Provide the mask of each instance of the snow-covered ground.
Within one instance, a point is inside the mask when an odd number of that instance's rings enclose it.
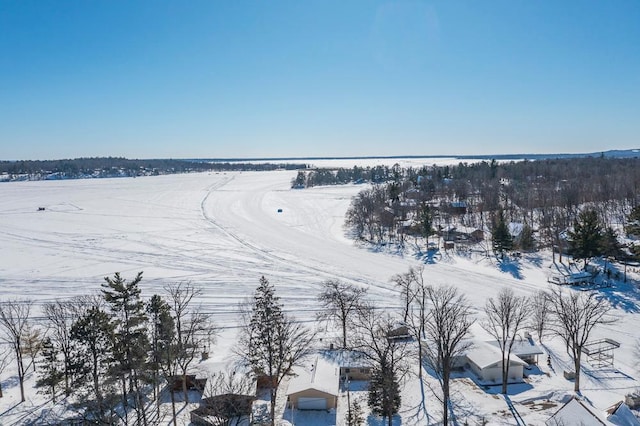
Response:
[[[419,256],[373,250],[357,246],[344,235],[344,214],[353,195],[363,188],[360,184],[297,190],[289,189],[296,171],[275,171],[271,172],[209,173],[114,179],[2,183],[0,191],[0,300],[31,297],[39,305],[50,300],[98,291],[104,278],[117,271],[127,278],[133,278],[138,271],[145,271],[141,289],[148,298],[170,282],[189,281],[203,289],[202,303],[222,330],[210,359],[196,367],[207,371],[215,364],[229,360],[237,329],[238,305],[252,294],[262,274],[274,284],[286,310],[302,321],[314,321],[320,283],[327,279],[340,279],[369,289],[369,294],[379,307],[398,308],[400,298],[389,278],[411,267],[424,263],[427,283],[456,285],[470,299],[480,319],[485,301],[507,285],[523,296],[547,287],[551,256],[544,253],[526,256],[506,268],[499,268],[494,261],[476,253],[443,255],[434,262],[425,262]],[[619,322],[596,330],[596,337],[609,337],[622,343],[615,355],[615,368],[597,369],[587,365],[582,380],[583,395],[599,410],[605,409],[639,386],[635,342],[640,335],[639,292],[633,284],[615,283],[613,287],[601,290],[603,296],[613,303]],[[559,339],[544,341],[553,358],[553,371],[544,362],[525,384],[510,386],[510,400],[527,424],[543,424],[574,386],[562,376],[570,361]],[[514,417],[498,389],[483,389],[461,376],[452,387],[460,423],[515,424]],[[426,406],[422,410],[420,384],[414,376],[405,384],[401,417],[403,425],[437,423],[441,410],[429,387],[437,388],[436,380],[427,375],[425,386]],[[46,400],[28,386],[30,402],[20,404],[15,374],[10,367],[0,378],[6,395],[0,399],[0,425],[14,424]],[[343,412],[339,406],[337,415],[309,421],[305,424],[342,424]],[[478,338],[489,338],[477,324],[473,329]],[[352,397],[366,397],[354,390]],[[629,271],[629,277],[639,279],[636,273]]]

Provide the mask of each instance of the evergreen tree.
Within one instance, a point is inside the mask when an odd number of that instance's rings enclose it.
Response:
[[[113,326],[110,315],[95,306],[90,308],[72,325],[70,333],[71,340],[75,343],[76,361],[72,364],[83,367],[76,372],[79,378],[77,384],[88,391],[85,401],[93,401],[89,406],[89,410],[97,420],[101,421],[109,418],[106,414],[112,405],[107,401],[108,385],[105,383],[113,349]]]
[[[290,374],[293,366],[297,365],[309,354],[311,342],[314,336],[309,330],[284,315],[279,299],[275,294],[275,289],[265,277],[261,277],[260,284],[254,293],[254,300],[249,311],[242,331],[240,344],[237,350],[238,355],[251,367],[256,376],[266,378],[270,384],[270,417],[272,426],[276,425],[275,414],[275,406],[279,387],[283,379]]]
[[[113,354],[116,362],[112,366],[112,374],[121,381],[123,404],[126,410],[129,394],[133,395],[138,423],[146,426],[147,420],[141,390],[141,383],[148,371],[147,357],[150,347],[147,332],[147,319],[144,309],[144,304],[141,298],[141,292],[138,286],[142,278],[142,271],[133,280],[127,281],[117,273],[111,278],[106,276],[102,292],[106,302],[110,305],[111,311],[115,319],[114,348]]]
[[[352,402],[348,410],[346,418],[346,422],[347,426],[360,426],[364,423],[365,419],[363,409],[360,403],[357,400]]]
[[[56,402],[56,387],[64,381],[64,374],[62,362],[58,357],[60,351],[55,347],[50,338],[46,337],[42,342],[41,354],[43,358],[43,362],[40,366],[38,376],[35,387],[44,388],[42,392],[52,397],[53,404]]]
[[[420,207],[418,214],[418,219],[417,223],[419,232],[421,236],[425,238],[428,247],[429,237],[434,234],[433,223],[433,214],[430,207],[427,203],[423,203]]]
[[[584,260],[585,269],[591,258],[602,254],[602,250],[603,230],[596,211],[591,209],[581,212],[576,220],[574,220],[573,230],[568,232],[570,252],[575,260]]]
[[[640,204],[639,206],[634,207],[626,218],[626,222],[625,231],[627,235],[632,236],[640,237]]]
[[[511,250],[513,247],[513,239],[509,231],[508,225],[505,220],[503,211],[499,210],[493,221],[492,234],[492,246],[494,253],[499,253],[502,259],[504,258],[504,253]]]
[[[519,242],[519,248],[524,251],[528,252],[534,250],[536,246],[536,242],[534,238],[533,231],[532,227],[526,223],[525,223],[521,232]]]
[[[392,417],[397,413],[400,406],[401,400],[399,385],[394,369],[386,366],[377,366],[373,370],[369,386],[368,397],[368,402],[371,409],[374,414],[388,419],[390,425]]]
[[[175,325],[173,317],[171,315],[171,309],[167,302],[160,296],[156,294],[152,296],[146,308],[149,318],[150,324],[152,328],[151,341],[150,367],[152,372],[152,379],[154,399],[157,401],[157,409],[158,417],[160,414],[160,401],[159,394],[160,372],[162,369],[162,363],[166,356],[165,351],[170,350],[167,345],[171,345],[175,336]]]

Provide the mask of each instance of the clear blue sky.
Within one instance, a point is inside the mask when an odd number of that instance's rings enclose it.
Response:
[[[640,147],[640,1],[477,0],[403,1],[340,0],[244,1],[130,1],[0,0],[0,159],[45,159],[108,155],[142,158],[412,155],[587,152]]]

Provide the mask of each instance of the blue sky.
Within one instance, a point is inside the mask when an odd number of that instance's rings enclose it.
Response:
[[[130,1],[0,0],[0,159],[46,159],[88,156],[123,156],[134,158],[349,156],[589,152],[640,147],[640,0],[593,1],[495,0],[485,1],[311,1]]]

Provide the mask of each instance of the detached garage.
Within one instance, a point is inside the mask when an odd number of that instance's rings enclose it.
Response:
[[[295,375],[290,382],[287,393],[290,407],[301,410],[328,410],[336,408],[338,392],[339,392],[339,368],[327,362],[320,355],[317,358],[307,365],[299,367],[294,370]]]

